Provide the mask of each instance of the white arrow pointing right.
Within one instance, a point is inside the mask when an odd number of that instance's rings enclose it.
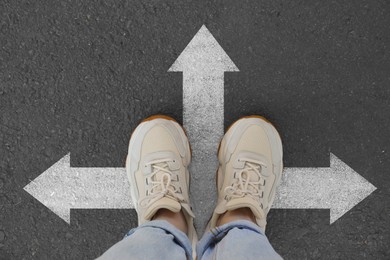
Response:
[[[283,173],[281,182],[277,190],[273,208],[296,209],[330,209],[330,225],[377,189],[369,182],[333,154],[330,152],[330,167],[324,168],[285,168]]]

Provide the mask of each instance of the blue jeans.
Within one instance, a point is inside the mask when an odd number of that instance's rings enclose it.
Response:
[[[192,259],[192,251],[191,244],[186,234],[176,228],[168,222],[159,220],[153,220],[129,231],[125,238],[113,246],[102,255],[99,260],[113,259],[117,260],[132,259]],[[243,220],[228,223],[206,232],[198,243],[196,250],[198,259],[222,259],[226,260],[233,259],[265,259],[269,260],[278,259],[282,259],[274,250],[266,237],[257,225],[249,221]]]

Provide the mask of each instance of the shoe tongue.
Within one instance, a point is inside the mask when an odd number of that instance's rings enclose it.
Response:
[[[167,179],[162,176],[167,173],[161,170],[156,173],[155,174],[152,178],[153,181],[163,181],[166,185]],[[158,163],[154,165],[157,166],[161,168],[167,169],[167,163],[163,162],[165,163]],[[157,191],[161,191],[163,187],[159,186],[154,189],[155,193]],[[172,184],[173,183],[169,184],[172,185]]]
[[[158,163],[154,164],[154,167],[158,167],[161,168],[170,170],[169,169],[169,165],[167,168],[167,163],[165,162],[161,162],[163,163]],[[159,171],[155,174],[154,178],[156,179],[160,179],[164,173],[164,171]]]
[[[245,169],[245,170],[241,172],[241,177],[246,180],[252,182],[256,182],[260,181],[260,177],[259,174],[258,174],[252,169]]]
[[[168,197],[163,197],[152,204],[148,205],[148,207],[144,214],[145,218],[145,219],[149,220],[155,215],[158,210],[164,208],[174,212],[179,212],[181,209],[181,204],[177,201]]]
[[[245,169],[237,173],[237,177],[236,177],[237,179],[239,175],[240,176],[242,180],[244,187],[247,182],[252,183],[261,183],[261,178],[259,174],[252,169]],[[248,190],[253,192],[256,193],[259,191],[251,185],[247,185],[247,187],[246,187]],[[256,186],[258,186],[257,184]]]
[[[193,212],[189,205],[185,203],[181,204],[176,200],[169,197],[163,197],[152,204],[147,206],[148,207],[144,214],[145,218],[149,220],[155,215],[158,210],[164,208],[174,212],[179,212],[182,208],[190,217],[194,218],[195,217]],[[156,173],[154,177],[154,181],[158,180],[162,180],[164,172],[160,171]],[[166,168],[167,167],[167,163],[163,162],[165,163],[160,163],[154,164],[157,166],[162,168]],[[162,188],[158,187],[154,190],[157,191],[162,190],[160,189]],[[168,166],[169,168],[169,163]]]

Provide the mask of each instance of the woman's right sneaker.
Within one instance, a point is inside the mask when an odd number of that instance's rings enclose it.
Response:
[[[279,134],[273,125],[261,116],[250,116],[240,119],[230,126],[227,132],[223,138],[220,145],[218,155],[220,165],[217,174],[217,184],[218,200],[217,205],[209,222],[208,229],[216,227],[219,217],[227,211],[233,210],[246,207],[251,209],[258,225],[264,232],[266,227],[266,218],[274,200],[276,188],[280,181],[283,168],[283,152],[281,139]]]

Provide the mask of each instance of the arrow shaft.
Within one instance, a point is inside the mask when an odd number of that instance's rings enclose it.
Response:
[[[211,142],[215,143],[219,141],[223,134],[224,112],[224,74],[222,71],[220,74],[212,75],[184,74],[183,79],[183,117],[184,125],[189,132],[188,133],[192,145],[198,146],[203,150],[203,144]],[[194,146],[192,150],[196,150]]]
[[[218,167],[218,161],[216,151],[224,132],[224,71],[212,74],[192,73],[183,72],[183,120],[192,148],[193,155],[190,167],[190,172],[193,179],[198,181],[191,186],[192,194],[203,194],[205,184],[213,183],[214,175],[209,173]],[[203,196],[197,196],[198,200],[194,201],[195,205],[203,203],[202,198],[206,200],[211,200],[215,198],[213,192],[208,199]]]
[[[331,208],[332,196],[338,194],[338,191],[343,188],[341,184],[343,182],[340,176],[335,176],[330,168],[285,168],[281,180],[280,185],[278,186],[273,208]]]
[[[72,208],[133,208],[133,205],[131,201],[130,188],[129,183],[127,180],[126,172],[124,168],[71,168],[71,174],[65,177],[64,181],[68,183],[67,187],[72,190],[67,192],[72,194],[70,200]]]

